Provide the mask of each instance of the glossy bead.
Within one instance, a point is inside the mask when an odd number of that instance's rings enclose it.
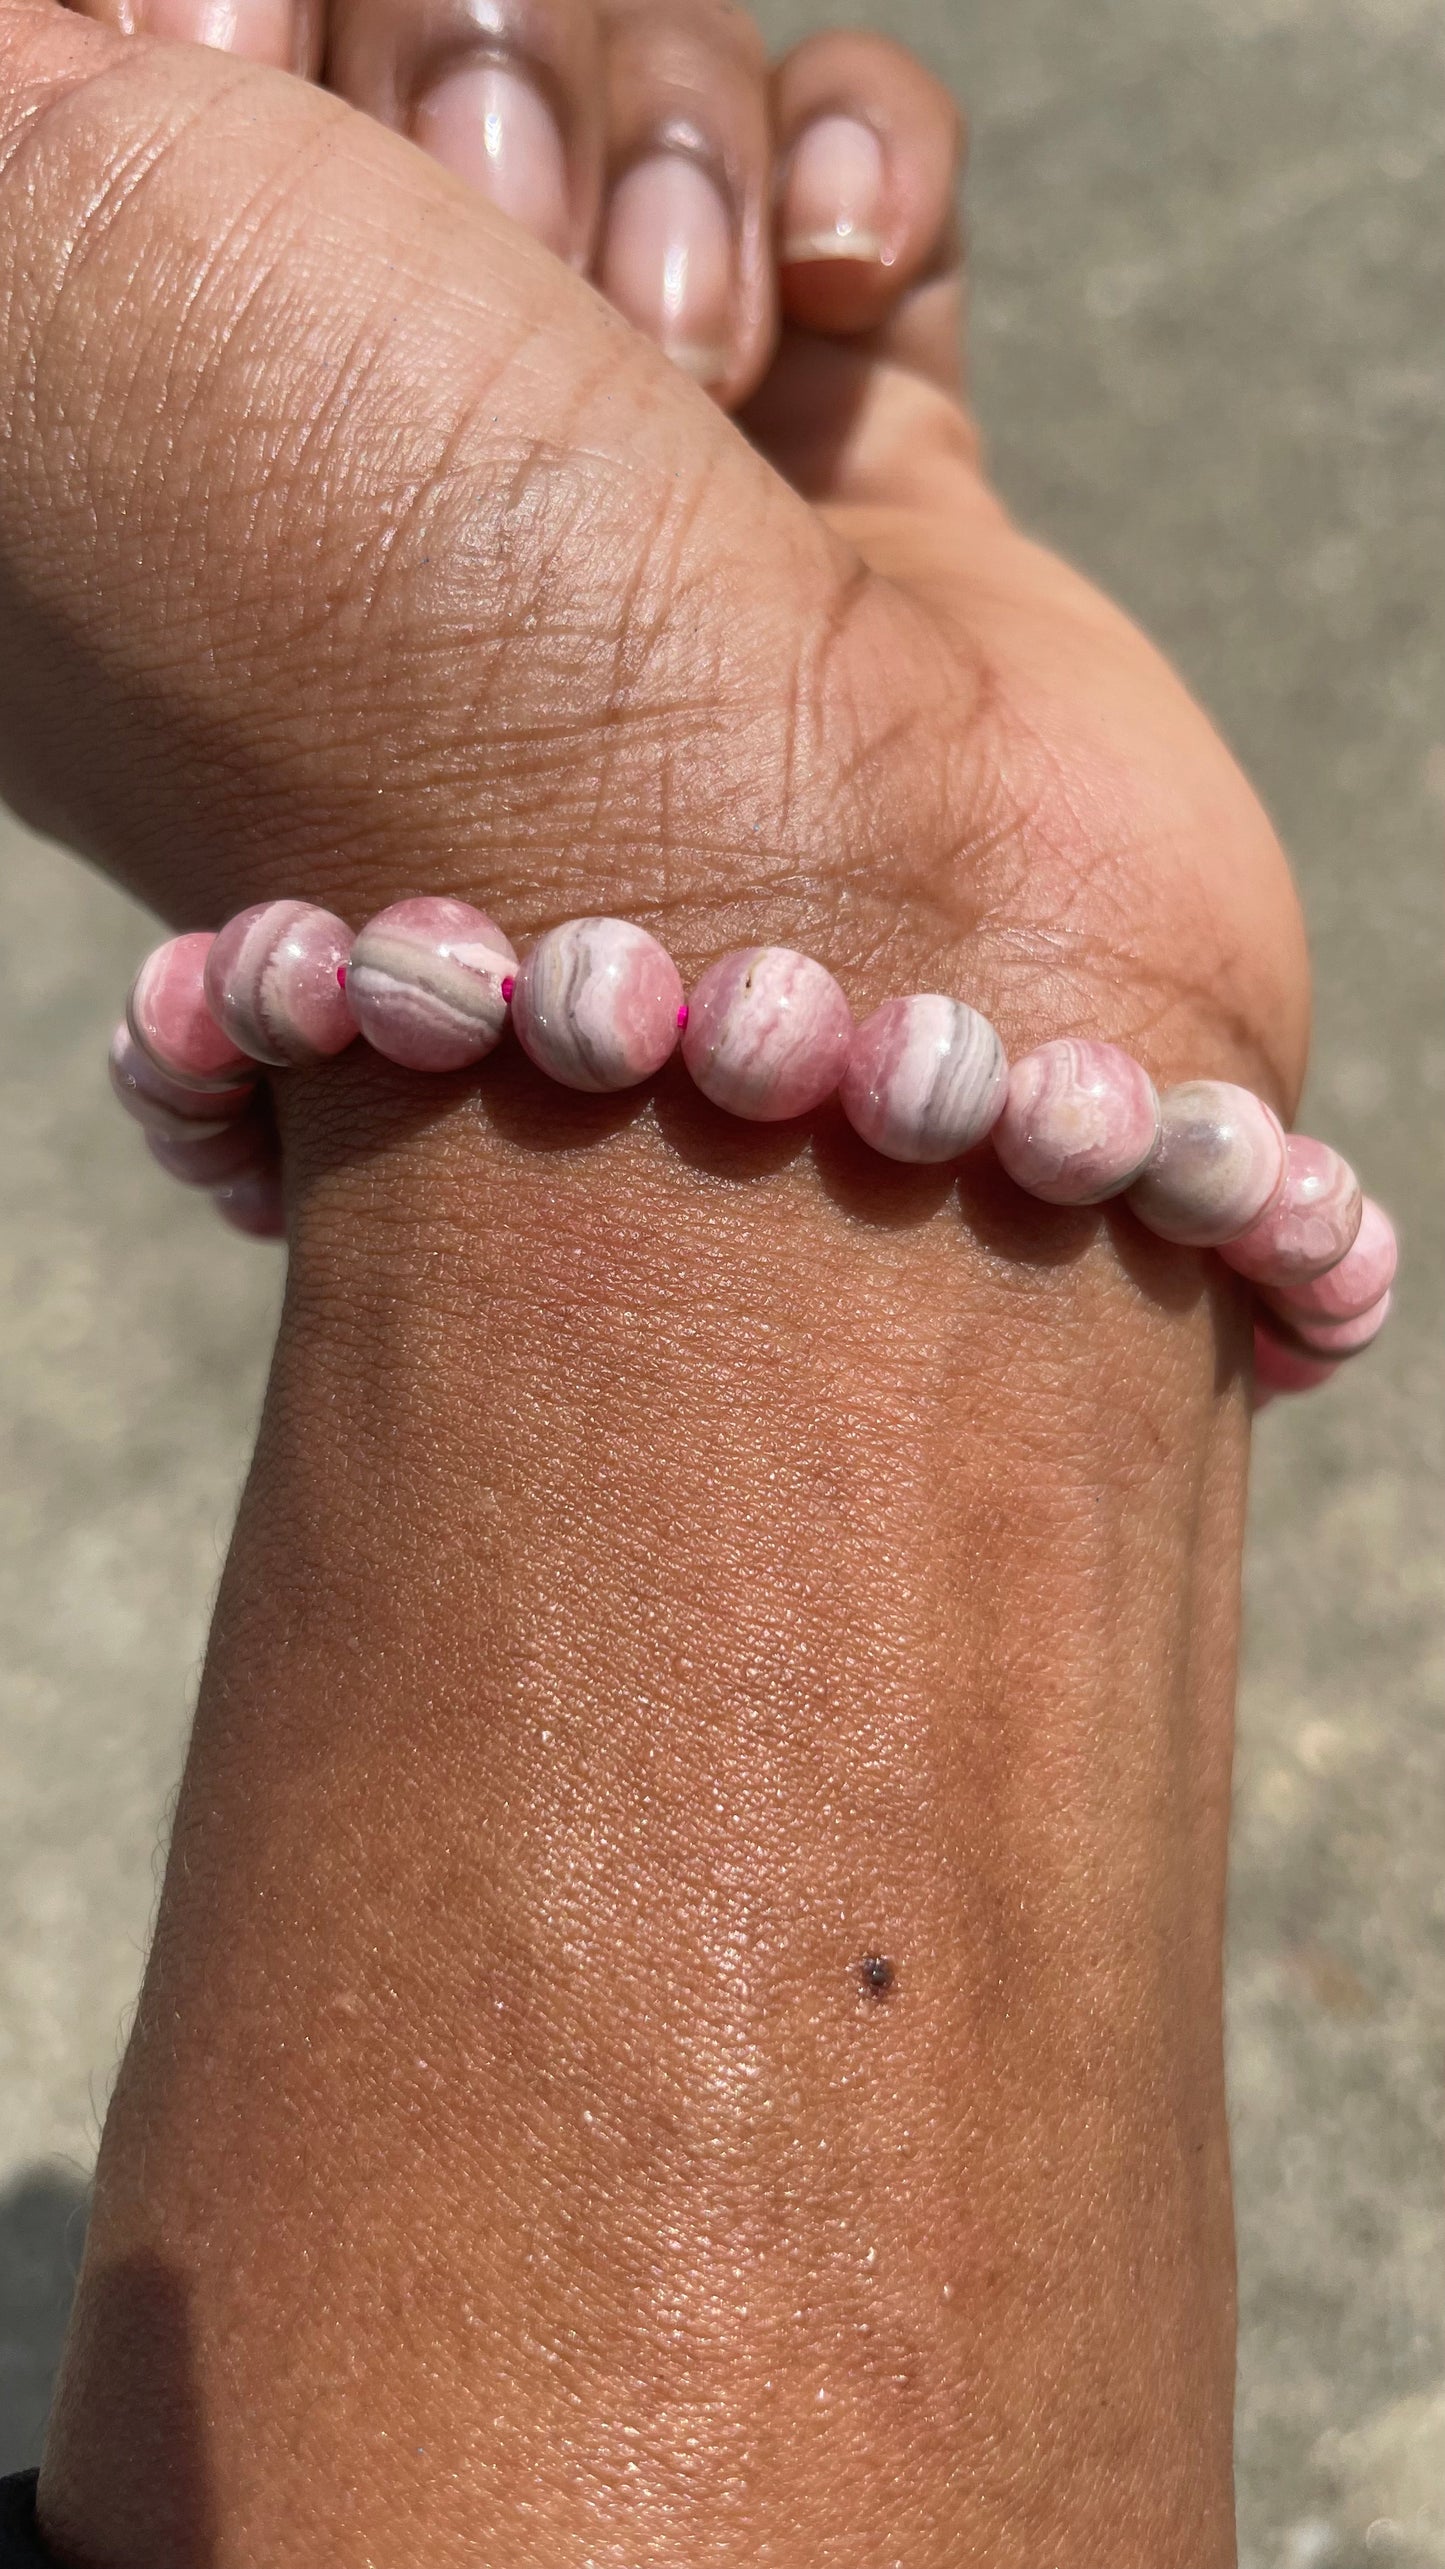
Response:
[[[125,1111],[146,1128],[182,1138],[219,1131],[247,1111],[255,1094],[252,1081],[223,1090],[200,1090],[174,1080],[158,1069],[136,1044],[124,1022],[115,1029],[109,1053],[109,1074],[112,1090]]]
[[[1003,1106],[1009,1069],[1000,1039],[988,1019],[959,1001],[935,993],[885,1000],[854,1033],[840,1092],[844,1112],[862,1139],[885,1157],[911,1164],[940,1164],[970,1149],[991,1131]]]
[[[275,1139],[261,1117],[247,1117],[226,1126],[222,1131],[195,1137],[176,1137],[148,1130],[145,1139],[151,1155],[168,1174],[187,1185],[209,1188],[263,1167],[275,1156]]]
[[[745,1119],[766,1122],[796,1116],[815,1108],[837,1087],[846,1069],[853,1033],[851,1013],[839,985],[821,964],[802,954],[782,947],[756,947],[728,953],[705,972],[691,998],[682,1047],[684,1061],[697,1086],[714,1104]]]
[[[1146,1227],[1167,1241],[1196,1246],[1216,1246],[1245,1232],[1277,1197],[1285,1175],[1285,1135],[1271,1109],[1250,1091],[1228,1082],[1205,1080],[1174,1086],[1161,1099],[1159,1136],[1148,1164],[1129,1192],[1129,1203]]]
[[[221,1218],[232,1228],[251,1238],[273,1240],[285,1237],[284,1199],[279,1164],[273,1160],[211,1188],[211,1200]]]
[[[274,1067],[301,1066],[335,1056],[354,1040],[358,1029],[337,976],[353,944],[350,928],[334,914],[299,901],[278,900],[245,908],[216,934],[205,963],[205,991],[213,1015],[232,1041],[254,1060]]]
[[[502,985],[517,973],[516,950],[491,919],[476,908],[456,900],[426,897],[397,902],[368,922],[352,946],[345,987],[347,1005],[364,1035],[377,1051],[407,1068],[436,1073],[464,1068],[491,1053],[504,1031],[508,1008]]]
[[[1363,1197],[1353,1171],[1338,1153],[1325,1144],[1304,1135],[1287,1135],[1284,1187],[1273,1203],[1243,1234],[1221,1245],[1223,1262],[1252,1281],[1274,1288],[1301,1284],[1335,1266],[1351,1246],[1360,1226]]]
[[[1346,1320],[1331,1322],[1290,1316],[1288,1326],[1303,1345],[1318,1355],[1338,1360],[1361,1351],[1372,1343],[1388,1319],[1393,1297],[1387,1289],[1377,1301],[1364,1312]]]
[[[1267,1297],[1289,1320],[1310,1319],[1326,1323],[1352,1320],[1375,1305],[1394,1283],[1398,1260],[1397,1238],[1389,1216],[1368,1196],[1362,1202],[1360,1225],[1354,1241],[1337,1264],[1310,1280],[1270,1292]]]
[[[637,1085],[660,1069],[677,1045],[684,989],[675,963],[653,936],[631,922],[603,917],[571,920],[545,933],[518,966],[512,1000],[513,1025],[523,1049],[538,1068],[570,1090],[607,1094]]]
[[[229,1089],[253,1073],[253,1063],[216,1022],[206,1001],[203,970],[213,939],[209,933],[197,932],[172,938],[154,950],[143,962],[132,986],[127,1009],[127,1025],[136,1044],[158,1069],[185,1086],[202,1090]]]
[[[1298,1393],[1315,1388],[1329,1381],[1338,1369],[1337,1364],[1295,1349],[1265,1328],[1256,1327],[1254,1338],[1254,1363],[1256,1394],[1267,1397],[1279,1392]]]
[[[1160,1105],[1154,1086],[1141,1066],[1119,1048],[1092,1041],[1061,1038],[1017,1059],[1010,1070],[1007,1101],[994,1134],[994,1150],[1013,1181],[1041,1201],[1063,1205],[1091,1205],[1123,1192],[1146,1167],[1160,1132]]]

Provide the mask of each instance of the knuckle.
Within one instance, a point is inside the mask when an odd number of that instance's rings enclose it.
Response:
[[[751,11],[730,0],[645,0],[615,23],[614,36],[638,62],[690,59],[694,64],[723,57],[735,70],[760,81],[766,65],[767,51],[763,35]]]

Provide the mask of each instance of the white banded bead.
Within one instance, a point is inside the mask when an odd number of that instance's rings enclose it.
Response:
[[[602,916],[569,921],[543,934],[518,967],[512,999],[513,1023],[520,1045],[537,1067],[564,1086],[585,1093],[608,1093],[633,1087],[655,1074],[674,1051],[684,1010],[682,981],[675,964],[660,943],[639,925]]]
[[[1137,1061],[1117,1047],[1087,1040],[1060,1038],[1023,1056],[1011,1066],[1007,1101],[994,1134],[994,1151],[1014,1182],[1041,1201],[1062,1205],[1090,1205],[1122,1193],[1139,1175],[1151,1158],[1160,1130],[1160,1104],[1152,1082]]]
[[[505,1031],[508,1004],[504,989],[518,969],[514,947],[489,917],[466,902],[428,896],[395,903],[366,923],[352,947],[345,980],[346,1001],[359,1029],[375,1050],[404,1067],[435,1074],[465,1068],[491,1053]]]
[[[1009,1070],[1001,1042],[990,1021],[964,1003],[940,994],[919,994],[882,1002],[855,1032],[840,1092],[842,1107],[860,1138],[884,1156],[910,1164],[937,1164],[966,1152],[989,1134],[1003,1106]]]

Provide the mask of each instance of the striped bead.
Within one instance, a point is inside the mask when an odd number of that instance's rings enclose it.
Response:
[[[206,1091],[232,1088],[255,1071],[251,1060],[218,1025],[208,1005],[204,984],[205,965],[213,940],[208,932],[196,932],[169,939],[145,958],[133,982],[127,1008],[127,1026],[134,1041],[157,1069],[185,1087]]]
[[[1154,1149],[1160,1129],[1160,1104],[1152,1082],[1137,1061],[1114,1045],[1066,1038],[1051,1042],[1021,1057],[1010,1070],[1007,1102],[994,1134],[994,1150],[1013,1181],[1041,1201],[1062,1205],[1089,1205],[1122,1193],[1141,1174]]]
[[[346,922],[327,911],[299,901],[277,900],[245,908],[220,931],[209,949],[204,976],[206,996],[213,1015],[232,1041],[254,1060],[275,1067],[305,1066],[336,1055],[356,1038],[357,1026],[338,978],[353,942]]]
[[[605,917],[570,921],[545,933],[518,967],[512,999],[513,1023],[520,1045],[537,1067],[563,1086],[586,1093],[608,1093],[632,1087],[656,1074],[675,1049],[684,1008],[682,980],[672,959],[650,933],[629,922]]]
[[[682,1047],[684,1061],[697,1086],[714,1104],[746,1120],[771,1122],[807,1113],[835,1091],[846,1069],[853,1036],[851,1012],[839,985],[821,963],[793,950],[774,946],[743,949],[727,954],[705,972],[691,997]]]
[[[1217,1246],[1244,1233],[1276,1198],[1285,1175],[1285,1135],[1272,1110],[1250,1091],[1228,1082],[1205,1080],[1175,1086],[1161,1098],[1159,1138],[1146,1168],[1129,1191],[1128,1202],[1144,1225],[1167,1242],[1203,1247]]]
[[[1303,1319],[1327,1323],[1352,1320],[1375,1305],[1388,1292],[1395,1279],[1398,1260],[1396,1233],[1388,1216],[1378,1204],[1366,1196],[1362,1204],[1360,1224],[1353,1243],[1338,1262],[1323,1273],[1304,1282],[1268,1292],[1267,1297],[1291,1323]]]
[[[351,1014],[372,1047],[401,1066],[438,1074],[467,1067],[491,1053],[506,1027],[508,1002],[503,988],[515,975],[518,960],[509,940],[485,913],[458,900],[426,897],[397,902],[370,920],[355,941],[346,970],[345,996]]]
[[[1337,1360],[1361,1352],[1373,1342],[1388,1318],[1393,1298],[1391,1291],[1387,1290],[1375,1303],[1350,1319],[1335,1321],[1290,1317],[1288,1324],[1295,1338],[1314,1353]]]
[[[989,1133],[1003,1107],[1009,1070],[1001,1041],[988,1019],[956,999],[936,994],[920,994],[883,1002],[854,1033],[840,1093],[843,1110],[862,1139],[882,1155],[907,1164],[938,1164],[966,1152]]]
[[[114,1030],[108,1064],[111,1088],[125,1112],[146,1128],[184,1139],[222,1130],[248,1109],[256,1092],[251,1081],[221,1090],[200,1090],[176,1080],[159,1070],[134,1040],[124,1022]]]
[[[1286,1167],[1283,1188],[1268,1209],[1243,1234],[1220,1245],[1220,1256],[1232,1269],[1254,1282],[1279,1289],[1302,1284],[1336,1266],[1350,1248],[1360,1227],[1363,1198],[1352,1168],[1329,1146],[1302,1134],[1286,1136]]]
[[[177,1137],[149,1130],[145,1138],[150,1154],[167,1173],[185,1185],[210,1188],[263,1167],[275,1157],[275,1140],[267,1122],[257,1115],[249,1115],[217,1131],[193,1137]]]

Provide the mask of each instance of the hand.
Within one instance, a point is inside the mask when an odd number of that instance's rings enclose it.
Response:
[[[647,318],[645,202],[598,215],[599,171],[685,93],[690,119],[731,179],[735,293],[706,323],[723,400],[744,399],[746,436],[571,268],[375,120],[407,121],[422,23],[413,12],[342,0],[326,55],[358,115],[321,90],[191,47],[135,43],[36,0],[7,0],[3,16],[0,373],[10,444],[0,508],[0,777],[19,810],[191,925],[269,892],[310,893],[353,917],[423,887],[466,893],[521,936],[570,911],[623,911],[658,928],[687,972],[727,943],[772,938],[819,952],[861,1006],[906,987],[948,986],[994,1014],[1009,1045],[1076,1030],[1131,1042],[1157,1076],[1233,1072],[1290,1106],[1302,1072],[1307,1006],[1300,926],[1279,851],[1259,808],[1209,726],[1144,639],[1079,577],[1012,528],[988,486],[956,387],[950,109],[919,67],[876,38],[815,38],[773,75],[772,115],[788,160],[778,242],[768,246],[767,79],[744,21],[559,1],[540,24],[567,112],[563,199],[513,154],[511,200]],[[845,154],[829,237],[827,183],[796,146],[818,116],[856,103],[883,138],[874,241],[892,260],[819,258],[853,220]],[[422,110],[420,130],[459,156],[443,111]]]

